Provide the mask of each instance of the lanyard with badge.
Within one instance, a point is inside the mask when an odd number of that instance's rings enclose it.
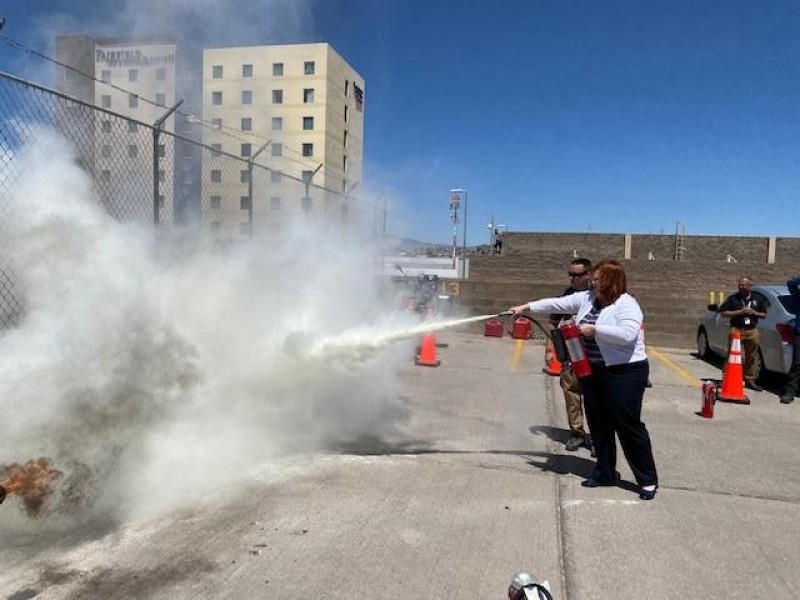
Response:
[[[747,301],[743,301],[743,308],[753,308],[752,303],[753,305],[753,300],[745,300]],[[743,326],[747,326],[751,325],[751,320],[750,316],[745,316],[743,319]]]

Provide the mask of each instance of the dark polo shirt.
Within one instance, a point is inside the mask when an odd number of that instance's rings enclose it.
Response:
[[[721,312],[736,311],[746,307],[751,308],[760,313],[766,313],[767,310],[763,303],[752,294],[747,298],[743,297],[738,293],[728,297],[718,310]],[[753,315],[738,315],[730,319],[730,323],[732,327],[743,330],[748,330],[755,329],[759,320],[757,316]]]

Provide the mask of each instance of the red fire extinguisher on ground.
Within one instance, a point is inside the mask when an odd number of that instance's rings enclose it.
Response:
[[[560,326],[559,330],[564,342],[569,355],[573,373],[578,377],[585,377],[591,374],[591,368],[582,339],[580,329],[574,320],[569,320]]]

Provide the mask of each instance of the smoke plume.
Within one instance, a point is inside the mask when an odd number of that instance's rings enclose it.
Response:
[[[310,227],[284,232],[283,244],[257,239],[223,247],[213,240],[182,236],[157,236],[150,228],[111,220],[94,197],[90,179],[80,168],[68,143],[54,134],[40,131],[16,158],[20,172],[0,230],[0,246],[18,278],[26,315],[20,326],[0,336],[0,411],[4,417],[0,464],[46,455],[65,473],[58,510],[67,514],[127,517],[162,508],[239,477],[256,467],[288,455],[321,450],[367,433],[380,435],[395,425],[387,415],[396,413],[397,370],[409,361],[408,348],[395,345],[346,360],[300,359],[284,351],[283,342],[291,332],[303,331],[312,336],[331,336],[365,322],[382,322],[383,330],[396,328],[404,318],[384,312],[374,285],[374,255],[365,244],[344,244],[341,238]]]

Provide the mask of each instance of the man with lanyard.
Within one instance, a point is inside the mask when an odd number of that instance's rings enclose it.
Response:
[[[569,451],[575,451],[584,446],[592,450],[591,439],[585,430],[580,385],[578,379],[567,365],[563,365],[560,375],[560,385],[564,394],[568,422],[570,430],[570,436],[565,445],[565,449]],[[568,273],[570,284],[559,296],[565,296],[588,289],[591,275],[591,263],[588,259],[578,258],[570,262],[568,266]],[[562,319],[572,318],[573,315],[565,315],[551,314],[549,320],[552,328],[558,327]]]
[[[787,286],[794,304],[793,309],[795,315],[794,326],[793,358],[789,373],[783,390],[780,397],[780,402],[784,404],[788,404],[794,401],[794,397],[798,390],[798,386],[800,383],[800,275],[798,275],[787,281]]]
[[[728,340],[728,354],[730,354],[730,345],[734,331],[739,330],[741,338],[743,357],[743,366],[746,388],[756,391],[764,391],[755,381],[756,375],[756,359],[759,349],[759,333],[757,328],[758,320],[766,316],[766,308],[760,300],[751,294],[751,277],[741,277],[738,282],[738,293],[728,297],[719,309],[722,316],[729,319],[731,327]]]

